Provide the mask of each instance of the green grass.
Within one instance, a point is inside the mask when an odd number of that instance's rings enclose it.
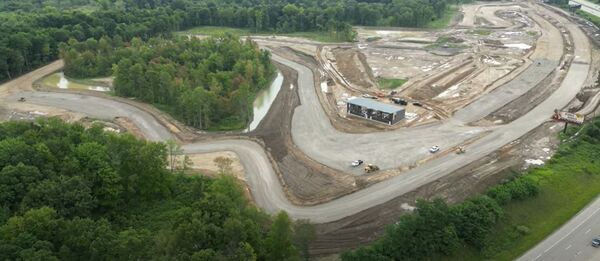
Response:
[[[596,26],[600,26],[600,17],[594,15],[587,12],[581,10],[577,10],[576,13],[578,15],[596,25]]]
[[[405,79],[395,79],[379,78],[377,81],[378,85],[380,89],[395,89],[401,86],[408,81]]]
[[[473,249],[460,249],[457,256],[451,257],[447,260],[511,260],[518,257],[544,239],[570,219],[600,194],[600,159],[597,155],[600,150],[600,142],[588,143],[580,138],[576,141],[562,144],[558,154],[543,167],[532,170],[526,174],[539,181],[539,194],[535,197],[520,201],[514,201],[503,207],[506,217],[494,228],[486,242],[486,248],[480,252]],[[528,227],[529,232],[524,234],[516,230],[520,226]],[[596,124],[600,126],[600,120],[596,120]],[[572,135],[575,129],[570,129]]]
[[[452,20],[453,20],[458,11],[458,7],[453,5],[447,8],[441,18],[432,21],[428,23],[425,27],[425,28],[432,29],[440,29],[447,28]]]
[[[461,49],[468,48],[469,46],[465,44],[459,43],[453,43],[448,41],[448,38],[444,37],[439,37],[435,43],[431,44],[425,46],[425,49],[429,49],[446,48],[450,48]]]
[[[341,42],[326,32],[315,31],[311,32],[278,33],[268,32],[254,32],[253,30],[241,28],[222,27],[214,26],[202,26],[183,31],[175,33],[181,35],[186,35],[190,34],[203,35],[214,36],[225,33],[229,33],[234,34],[239,36],[258,35],[268,36],[272,35],[304,38],[320,42]]]

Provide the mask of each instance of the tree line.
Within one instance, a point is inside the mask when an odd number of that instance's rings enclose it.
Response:
[[[61,44],[61,56],[65,62],[65,75],[77,78],[114,75],[114,90],[117,95],[127,97],[135,97],[149,103],[157,104],[187,124],[200,129],[243,129],[252,118],[252,103],[257,92],[268,85],[274,73],[274,67],[271,63],[269,52],[261,50],[252,40],[241,41],[238,37],[231,35],[223,35],[218,37],[212,37],[204,40],[183,38],[170,39],[152,38],[147,41],[135,38],[130,42],[124,42],[118,37],[112,38],[104,37],[97,41],[91,38],[81,43],[73,39],[67,44]]]
[[[8,122],[0,124],[0,259],[5,260],[283,260],[287,259],[296,260],[306,255],[306,247],[314,232],[307,222],[292,222],[283,211],[273,219],[248,203],[238,183],[232,176],[225,173],[214,179],[178,173],[170,175],[166,168],[166,149],[164,144],[141,141],[132,136],[103,132],[101,124],[86,128],[78,124],[68,124],[56,119],[44,119],[33,122]]]
[[[342,254],[342,260],[435,260],[439,259],[460,260],[464,250],[475,250],[478,258],[494,259],[499,252],[510,252],[515,245],[511,245],[507,240],[515,240],[531,232],[529,228],[518,221],[519,215],[510,217],[505,210],[518,209],[523,200],[533,199],[539,194],[555,193],[554,189],[561,189],[565,185],[557,185],[571,182],[566,176],[584,183],[593,181],[592,176],[600,173],[596,159],[600,140],[600,119],[596,118],[582,127],[573,127],[559,137],[563,142],[551,159],[547,161],[544,167],[531,170],[508,181],[491,187],[483,194],[451,206],[439,199],[431,201],[417,200],[415,212],[402,216],[395,224],[389,225],[382,237],[369,245]],[[551,216],[556,220],[556,213],[547,213]],[[551,202],[536,200],[538,204]],[[579,171],[572,171],[577,167]],[[550,197],[547,201],[555,199]]]
[[[150,0],[100,0],[96,1],[76,0],[30,0],[20,1],[11,0],[0,5],[0,24],[0,81],[11,79],[58,58],[58,44],[73,38],[81,42],[91,37],[97,40],[104,36],[120,37],[126,42],[137,36],[145,40],[153,36],[167,35],[171,32],[195,26],[224,26],[248,28],[263,32],[326,31],[342,40],[351,40],[354,36],[351,25],[407,26],[420,27],[442,16],[448,7],[447,0],[390,0],[372,1],[336,0],[322,1],[300,0],[293,1],[287,0],[264,1],[260,0],[232,1]],[[87,5],[89,10],[81,10],[77,8],[62,8],[66,5],[75,7]]]
[[[438,258],[442,256],[454,254],[460,248],[466,246],[479,250],[484,249],[493,228],[502,218],[504,214],[502,207],[514,200],[523,200],[535,196],[538,192],[538,185],[535,180],[525,176],[520,176],[509,182],[493,187],[484,194],[454,205],[449,205],[441,199],[436,199],[432,201],[418,200],[416,204],[416,209],[413,213],[401,216],[395,224],[388,226],[383,236],[372,244],[342,254],[342,260],[354,261],[365,260],[428,260]]]

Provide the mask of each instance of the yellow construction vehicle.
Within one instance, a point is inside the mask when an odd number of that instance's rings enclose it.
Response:
[[[375,165],[372,164],[368,164],[364,169],[365,172],[368,173],[374,172],[379,170],[379,167]]]

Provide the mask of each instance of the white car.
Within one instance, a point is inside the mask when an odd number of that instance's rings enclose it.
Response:
[[[353,167],[357,167],[361,165],[362,163],[363,165],[363,161],[361,160],[356,160],[352,162],[351,161],[351,166]]]
[[[430,153],[435,153],[439,151],[440,150],[439,146],[432,146],[429,150]]]

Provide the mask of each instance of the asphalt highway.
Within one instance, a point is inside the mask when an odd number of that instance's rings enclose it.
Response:
[[[274,56],[274,59],[298,71],[298,88],[302,105],[295,110],[292,122],[292,138],[299,148],[312,158],[324,164],[340,169],[345,169],[348,162],[359,157],[377,162],[385,168],[395,167],[412,162],[413,157],[410,153],[427,153],[427,148],[432,145],[439,145],[444,148],[461,142],[468,138],[480,135],[478,140],[467,146],[467,153],[460,155],[451,153],[425,163],[403,174],[351,194],[320,205],[305,207],[294,205],[288,201],[269,160],[261,146],[251,141],[234,139],[188,144],[184,146],[184,151],[188,153],[230,150],[238,154],[245,168],[252,193],[258,205],[270,213],[285,209],[291,217],[307,219],[317,223],[332,221],[348,216],[390,200],[450,173],[496,150],[502,146],[520,137],[546,121],[551,116],[554,109],[566,106],[582,87],[589,71],[590,49],[588,40],[575,25],[567,25],[573,34],[576,57],[562,85],[546,100],[520,118],[508,124],[492,128],[485,128],[464,126],[464,122],[453,119],[437,124],[391,132],[383,132],[367,134],[354,134],[340,133],[332,127],[317,98],[311,71],[303,65]],[[93,117],[109,119],[119,116],[131,118],[149,140],[164,140],[171,137],[170,132],[151,115],[131,105],[101,98],[74,94],[39,92],[17,92],[1,102],[15,102],[20,96],[27,97],[27,102],[81,112]]]
[[[600,198],[598,198],[582,211],[550,236],[519,258],[518,261],[545,261],[554,260],[558,261],[569,260],[600,260],[600,248],[591,247],[591,240],[596,237],[600,237]]]
[[[573,4],[577,3],[582,5],[581,10],[589,13],[596,16],[600,17],[600,6],[591,2],[584,0],[576,0],[574,1],[569,1],[569,4]]]

